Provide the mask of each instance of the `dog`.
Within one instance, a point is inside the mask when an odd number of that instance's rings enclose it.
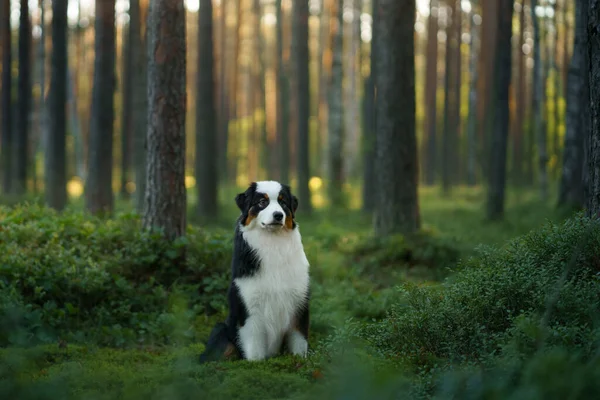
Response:
[[[204,352],[200,357],[200,363],[229,358],[236,353],[243,359],[257,361],[279,355],[285,347],[290,353],[306,357],[308,350],[309,316],[309,263],[305,254],[299,229],[294,217],[298,206],[298,199],[291,192],[290,187],[275,181],[260,181],[251,183],[246,191],[237,195],[235,201],[241,212],[236,223],[232,264],[232,276],[228,292],[229,312],[225,322],[217,324],[212,330]]]

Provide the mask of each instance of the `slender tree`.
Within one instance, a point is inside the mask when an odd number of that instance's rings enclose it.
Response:
[[[585,74],[587,82],[584,82],[585,87],[589,87],[589,114],[586,113],[587,109],[582,110],[582,115],[589,115],[586,146],[588,159],[587,168],[587,205],[586,216],[591,217],[600,218],[600,44],[598,27],[600,26],[600,8],[597,0],[582,0],[581,5],[585,18],[583,24],[587,31],[586,45],[588,58],[584,61],[584,65],[588,66],[588,74]]]
[[[426,154],[424,167],[425,171],[425,183],[429,185],[433,185],[436,179],[437,151],[436,131],[437,113],[437,91],[438,69],[438,0],[432,0],[430,3],[430,10],[428,19],[428,23],[425,82],[425,123],[424,132],[426,136]]]
[[[171,239],[184,235],[186,226],[185,150],[186,146],[185,133],[186,107],[186,36],[185,9],[183,0],[152,0],[150,4],[148,26],[148,56],[149,60],[148,73],[148,127],[147,140],[148,148],[146,197],[143,220],[144,229],[158,228],[163,230],[166,238]]]
[[[12,70],[11,66],[12,62],[12,43],[10,21],[10,0],[1,0],[2,11],[0,14],[0,38],[2,45],[2,93],[1,97],[2,121],[1,152],[0,154],[2,163],[2,188],[4,193],[10,193],[12,184],[12,136],[12,85]]]
[[[51,75],[48,104],[48,116],[49,126],[47,140],[45,144],[45,190],[46,204],[60,211],[66,206],[67,198],[66,185],[67,181],[66,166],[66,114],[67,92],[67,72],[68,68],[67,49],[67,31],[68,27],[67,12],[68,0],[52,0],[52,9],[51,36],[52,41],[51,64]]]
[[[499,219],[503,217],[505,196],[507,147],[509,124],[509,88],[511,80],[511,46],[512,30],[513,0],[499,0],[498,29],[497,33],[496,60],[495,87],[494,92],[497,100],[491,141],[490,158],[489,183],[486,214],[488,219]]]
[[[204,218],[217,216],[218,207],[217,130],[214,63],[213,26],[213,11],[212,0],[202,0],[200,4],[198,38],[198,63],[196,117],[196,173],[198,204],[197,209],[198,215]]]
[[[309,120],[310,114],[309,49],[309,0],[294,0],[293,19],[294,23],[296,64],[297,124],[297,177],[298,195],[300,199],[299,206],[301,211],[306,213],[311,211],[311,200],[309,186],[310,171],[309,158]]]
[[[477,84],[479,72],[478,67],[478,57],[480,54],[480,29],[476,22],[477,16],[475,9],[475,2],[471,2],[472,6],[471,13],[469,20],[470,25],[469,68],[469,99],[467,127],[467,183],[470,187],[476,184],[476,167],[477,139],[476,135],[477,129],[477,103],[478,99]]]
[[[381,236],[397,233],[409,234],[415,232],[420,224],[417,187],[418,181],[418,169],[415,114],[415,83],[414,36],[415,0],[379,0],[380,19],[375,29],[378,33],[378,55],[377,86],[378,90],[377,103],[377,152],[376,167],[378,183],[377,203],[375,209],[374,228],[376,234]]]
[[[112,187],[113,138],[114,103],[113,98],[115,86],[115,0],[104,0],[95,2],[95,52],[94,75],[92,98],[92,109],[89,144],[88,170],[85,194],[87,209],[93,213],[111,213],[114,205],[114,199]]]
[[[587,57],[587,45],[586,28],[583,24],[584,20],[584,0],[577,0],[574,45],[568,77],[567,96],[566,134],[564,140],[564,152],[561,179],[558,200],[558,205],[577,208],[582,208],[584,204],[584,178],[583,173],[584,161],[584,139],[589,127],[589,112],[583,113],[589,100],[589,90],[584,87],[586,80],[584,76],[588,74],[587,65],[583,64]]]
[[[526,20],[526,14],[525,1],[521,0],[521,6],[519,16],[519,35],[518,58],[518,76],[515,117],[515,127],[513,141],[513,169],[512,171],[514,183],[518,185],[523,184],[523,159],[524,127],[526,104],[526,76],[527,72],[526,65],[526,57],[523,48],[526,42],[525,37],[526,28],[525,24]]]
[[[276,10],[276,56],[277,90],[276,95],[277,113],[277,134],[279,142],[279,162],[280,178],[282,182],[289,182],[289,164],[290,156],[289,133],[289,123],[290,113],[289,106],[290,98],[288,90],[288,83],[285,70],[283,52],[283,25],[284,19],[282,11],[282,0],[275,0]]]
[[[130,3],[130,22],[127,28],[123,30],[123,34],[122,79],[122,105],[121,109],[122,113],[121,118],[121,170],[120,193],[121,197],[125,198],[129,198],[128,184],[131,180],[132,165],[133,163],[132,152],[134,136],[133,125],[134,120],[133,107],[133,92],[134,82],[133,77],[134,73],[134,54],[132,50],[132,39],[134,35],[132,31],[140,28],[131,23],[131,17],[132,9]],[[138,10],[132,11],[137,12]]]
[[[333,52],[331,79],[329,98],[328,144],[329,160],[329,198],[333,205],[342,205],[343,193],[343,158],[344,136],[343,113],[343,62],[343,0],[336,0],[335,17],[332,16],[335,20],[333,32],[332,54]]]
[[[31,108],[32,89],[31,82],[31,52],[32,34],[28,0],[20,0],[19,34],[18,57],[19,66],[18,85],[17,133],[15,137],[14,143],[14,173],[13,190],[16,195],[23,195],[27,187],[27,172],[29,164],[29,119]]]

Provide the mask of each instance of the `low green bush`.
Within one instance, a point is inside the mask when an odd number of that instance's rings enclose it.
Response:
[[[209,233],[190,226],[185,236],[172,243],[164,240],[160,232],[142,230],[138,217],[133,214],[123,214],[107,221],[82,213],[67,211],[59,214],[47,208],[36,205],[25,205],[12,209],[0,207],[0,337],[1,346],[25,340],[44,341],[50,340],[89,341],[110,345],[157,342],[167,343],[173,340],[174,311],[173,306],[179,296],[187,302],[186,318],[222,311],[224,307],[231,251],[229,234]],[[185,262],[180,262],[182,253],[185,253]]]
[[[514,240],[501,249],[481,249],[479,255],[468,260],[455,275],[440,287],[422,287],[406,284],[402,287],[403,295],[392,307],[386,319],[379,323],[367,326],[362,334],[382,355],[394,358],[408,358],[418,365],[452,364],[458,362],[485,362],[487,358],[510,351],[516,356],[531,354],[542,345],[580,351],[589,355],[597,348],[600,295],[600,226],[599,222],[577,217],[559,225],[549,224],[544,228]]]

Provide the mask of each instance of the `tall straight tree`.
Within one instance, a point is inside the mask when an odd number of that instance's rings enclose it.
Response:
[[[298,195],[301,200],[299,203],[300,210],[305,213],[311,211],[311,202],[309,186],[309,179],[310,175],[309,164],[309,131],[310,103],[309,60],[309,0],[294,0],[293,19],[293,25],[295,38],[296,70],[297,120],[298,125],[297,132],[297,177]]]
[[[146,176],[146,144],[147,122],[147,57],[145,36],[147,31],[145,22],[147,13],[148,0],[130,0],[130,31],[131,49],[134,67],[133,82],[133,111],[134,119],[132,128],[134,137],[133,157],[135,166],[136,204],[137,211],[141,213],[144,207]]]
[[[589,89],[589,117],[590,125],[588,130],[587,139],[588,164],[587,167],[588,174],[587,181],[587,205],[586,216],[591,217],[600,218],[600,40],[598,28],[600,25],[600,8],[597,0],[586,0],[581,2],[587,21],[582,21],[587,30],[587,53],[589,57],[584,64],[588,66],[588,72],[587,76],[588,82],[584,82]]]
[[[476,184],[476,165],[477,143],[476,130],[477,132],[477,104],[478,100],[477,83],[479,73],[478,66],[478,58],[480,54],[480,29],[476,21],[479,16],[474,9],[476,4],[473,0],[471,3],[472,7],[469,21],[470,25],[469,66],[469,99],[467,129],[467,183],[470,187]]]
[[[49,92],[48,113],[49,126],[47,140],[45,144],[45,191],[46,203],[54,209],[61,210],[65,207],[67,200],[66,186],[67,182],[66,167],[66,114],[67,92],[67,72],[68,68],[67,49],[67,31],[68,27],[67,12],[68,0],[52,0],[52,9],[51,36],[52,41],[51,64],[51,76]]]
[[[378,180],[377,204],[375,208],[374,227],[376,235],[382,236],[398,233],[409,234],[416,231],[420,224],[417,187],[418,183],[418,169],[415,114],[415,75],[414,34],[415,0],[379,0],[380,19],[375,29],[378,33],[378,55],[379,59],[377,75],[377,144],[376,173]]]
[[[335,12],[331,17],[336,19],[333,24],[332,63],[331,81],[329,95],[328,147],[329,159],[329,199],[333,205],[341,205],[343,197],[342,193],[343,189],[343,154],[342,150],[344,146],[343,103],[343,94],[342,90],[343,84],[343,27],[344,23],[343,16],[343,0],[336,0]]]
[[[363,210],[367,212],[373,211],[376,201],[375,191],[377,187],[375,167],[377,141],[376,126],[376,116],[377,112],[376,101],[376,89],[378,61],[378,31],[373,28],[371,42],[370,67],[370,75],[365,84],[365,113],[364,117],[365,121],[364,126],[362,143],[363,149],[363,191],[362,195],[363,205]],[[375,27],[379,24],[379,0],[372,0],[372,26]]]
[[[496,98],[496,110],[494,118],[490,152],[490,165],[486,215],[488,219],[502,219],[504,212],[506,177],[506,165],[509,122],[509,88],[511,80],[511,44],[512,32],[513,0],[499,0],[497,23],[498,25],[496,48],[496,64],[494,81],[495,85],[494,91]]]
[[[437,100],[438,50],[438,4],[437,0],[431,0],[428,21],[425,82],[425,125],[424,130],[426,147],[424,168],[425,172],[425,184],[432,185],[435,183],[437,159],[436,127],[437,117]]]
[[[197,212],[199,216],[205,218],[216,217],[218,210],[218,178],[217,157],[218,153],[217,142],[217,132],[215,86],[213,30],[213,11],[212,0],[200,0],[198,39],[198,63],[196,117],[196,174],[198,203]]]
[[[130,4],[130,22],[128,28],[123,30],[123,43],[124,41],[122,61],[123,62],[122,71],[122,105],[121,109],[122,113],[121,118],[121,171],[120,194],[122,198],[129,198],[128,184],[131,180],[131,172],[133,160],[132,153],[134,135],[133,128],[134,117],[133,110],[133,89],[134,83],[133,79],[134,71],[134,54],[132,50],[132,44],[133,30],[140,28],[131,23],[131,17],[132,9]]]
[[[289,183],[289,163],[290,157],[289,134],[289,126],[290,112],[289,108],[290,98],[288,90],[288,81],[286,75],[283,54],[283,23],[284,19],[282,11],[282,0],[276,0],[276,52],[277,90],[276,94],[277,102],[277,135],[279,142],[279,159],[280,181]]]
[[[566,122],[566,132],[564,140],[564,150],[562,172],[557,205],[578,208],[584,207],[584,183],[583,168],[585,160],[584,153],[584,138],[589,129],[589,109],[585,111],[589,101],[589,88],[584,87],[586,81],[585,77],[588,73],[587,64],[583,64],[587,58],[587,45],[586,28],[584,24],[584,4],[586,0],[577,0],[574,44],[572,56],[568,74]]]
[[[523,161],[524,127],[526,104],[526,76],[527,72],[526,65],[526,57],[524,53],[523,48],[526,42],[525,38],[526,26],[526,14],[525,1],[521,0],[521,7],[519,17],[519,36],[518,59],[518,78],[516,102],[515,127],[513,142],[513,180],[518,185],[523,183]]]
[[[114,205],[114,200],[112,188],[113,138],[114,103],[113,98],[115,86],[115,0],[104,0],[95,2],[95,55],[92,97],[92,109],[89,144],[88,169],[85,193],[86,203],[86,208],[93,213],[111,213]]]
[[[18,57],[19,66],[18,87],[17,133],[14,143],[14,190],[15,194],[20,195],[25,193],[27,185],[27,172],[29,164],[28,158],[29,152],[29,116],[31,108],[32,89],[31,82],[31,52],[32,34],[28,0],[20,0],[19,34]]]
[[[147,142],[148,146],[146,198],[143,219],[144,229],[157,228],[162,230],[167,239],[174,239],[185,234],[186,222],[185,156],[186,142],[185,131],[186,109],[186,26],[184,0],[154,0],[150,2],[148,25],[148,56],[149,60],[148,73],[148,123]]]
[[[0,0],[2,9],[0,16],[0,40],[2,44],[2,92],[1,99],[2,121],[1,152],[0,154],[2,171],[2,188],[4,193],[10,193],[12,184],[12,176],[11,172],[12,168],[12,111],[12,75],[11,71],[12,57],[12,43],[10,21],[10,0]]]

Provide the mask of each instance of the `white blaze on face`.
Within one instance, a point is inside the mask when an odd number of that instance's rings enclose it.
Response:
[[[281,184],[275,181],[262,181],[257,183],[256,192],[267,194],[269,199],[269,203],[267,207],[260,211],[257,217],[258,222],[261,227],[268,227],[270,224],[279,223],[283,226],[285,223],[286,215],[278,200],[279,195],[282,188]],[[283,214],[283,218],[281,221],[277,221],[273,218],[275,213],[279,213]]]

